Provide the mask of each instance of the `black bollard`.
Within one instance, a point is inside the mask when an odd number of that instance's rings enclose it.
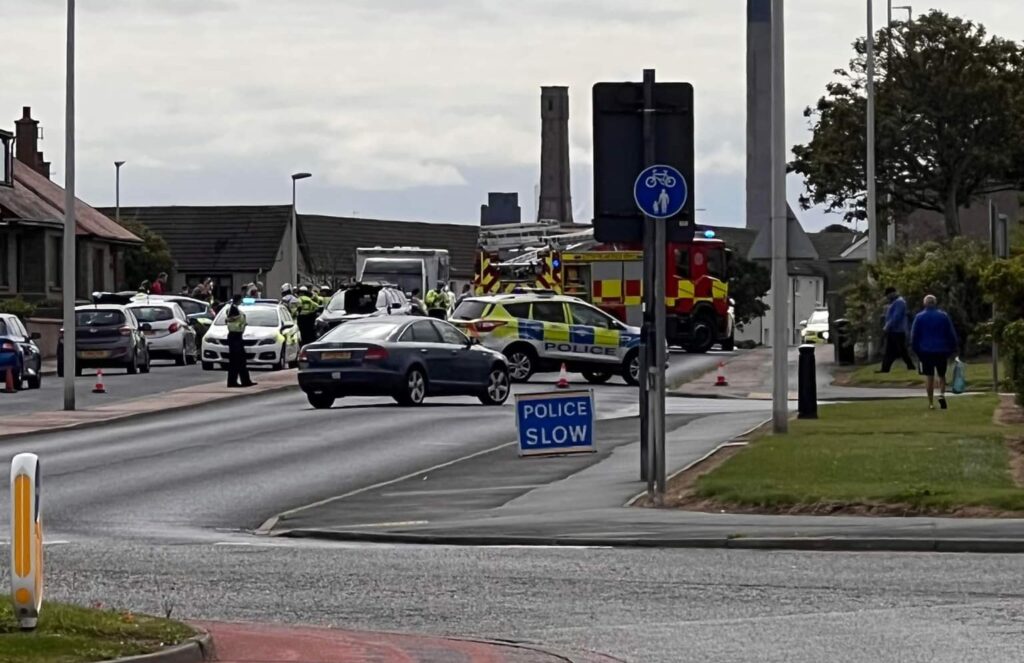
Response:
[[[817,396],[816,387],[815,344],[804,344],[799,347],[798,388],[798,419],[817,419]]]

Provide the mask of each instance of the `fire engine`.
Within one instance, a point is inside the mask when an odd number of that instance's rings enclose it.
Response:
[[[642,323],[643,251],[635,245],[612,245],[595,242],[592,230],[568,231],[555,224],[539,223],[481,228],[475,267],[474,293],[478,295],[506,293],[534,289],[579,297],[610,313],[627,324],[638,326]],[[691,352],[705,353],[717,342],[725,349],[732,349],[733,335],[727,277],[727,251],[723,240],[699,236],[690,242],[668,244],[666,259],[666,334],[670,345],[682,347]]]

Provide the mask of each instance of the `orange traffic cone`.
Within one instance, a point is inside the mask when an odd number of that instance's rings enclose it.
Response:
[[[559,389],[568,389],[570,386],[567,370],[566,364],[562,362],[559,377],[556,387]]]
[[[6,371],[5,380],[5,384],[4,393],[15,393],[13,378],[13,368],[8,367]]]
[[[718,368],[717,376],[715,386],[718,387],[724,387],[728,386],[728,384],[725,373],[725,361],[719,363]]]
[[[103,381],[103,376],[102,369],[97,369],[96,378],[96,382],[92,393],[101,394],[105,394],[106,392],[105,387]]]

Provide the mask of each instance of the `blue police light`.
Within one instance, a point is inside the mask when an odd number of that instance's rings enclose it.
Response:
[[[246,297],[242,299],[242,303],[248,305],[255,304],[256,302],[255,298],[250,297]]]
[[[704,237],[708,239],[713,239],[716,235],[714,231],[709,229],[704,232]]]
[[[561,264],[561,263],[560,259],[556,258],[552,260],[552,264],[554,268],[559,268]]]

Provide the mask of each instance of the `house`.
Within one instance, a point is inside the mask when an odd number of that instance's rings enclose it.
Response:
[[[63,276],[62,269],[65,190],[49,179],[49,165],[38,148],[38,122],[31,117],[31,109],[25,106],[22,118],[16,122],[15,148],[12,154],[5,148],[4,182],[0,182],[0,297],[21,296],[32,301],[59,300],[63,294]],[[123,280],[123,255],[126,250],[142,243],[139,238],[97,210],[76,198],[76,298],[87,299],[92,292],[118,287]]]
[[[120,216],[125,224],[140,223],[165,238],[174,261],[174,268],[169,275],[170,288],[175,291],[186,285],[191,286],[210,276],[215,281],[217,298],[223,301],[249,283],[262,282],[264,295],[276,297],[284,283],[289,282],[291,205],[274,206],[207,206],[121,207]],[[455,280],[470,281],[473,275],[478,226],[353,218],[299,214],[298,219],[299,271],[304,280],[336,284],[355,276],[355,253],[357,248],[405,246],[446,249],[450,252],[452,275]]]

